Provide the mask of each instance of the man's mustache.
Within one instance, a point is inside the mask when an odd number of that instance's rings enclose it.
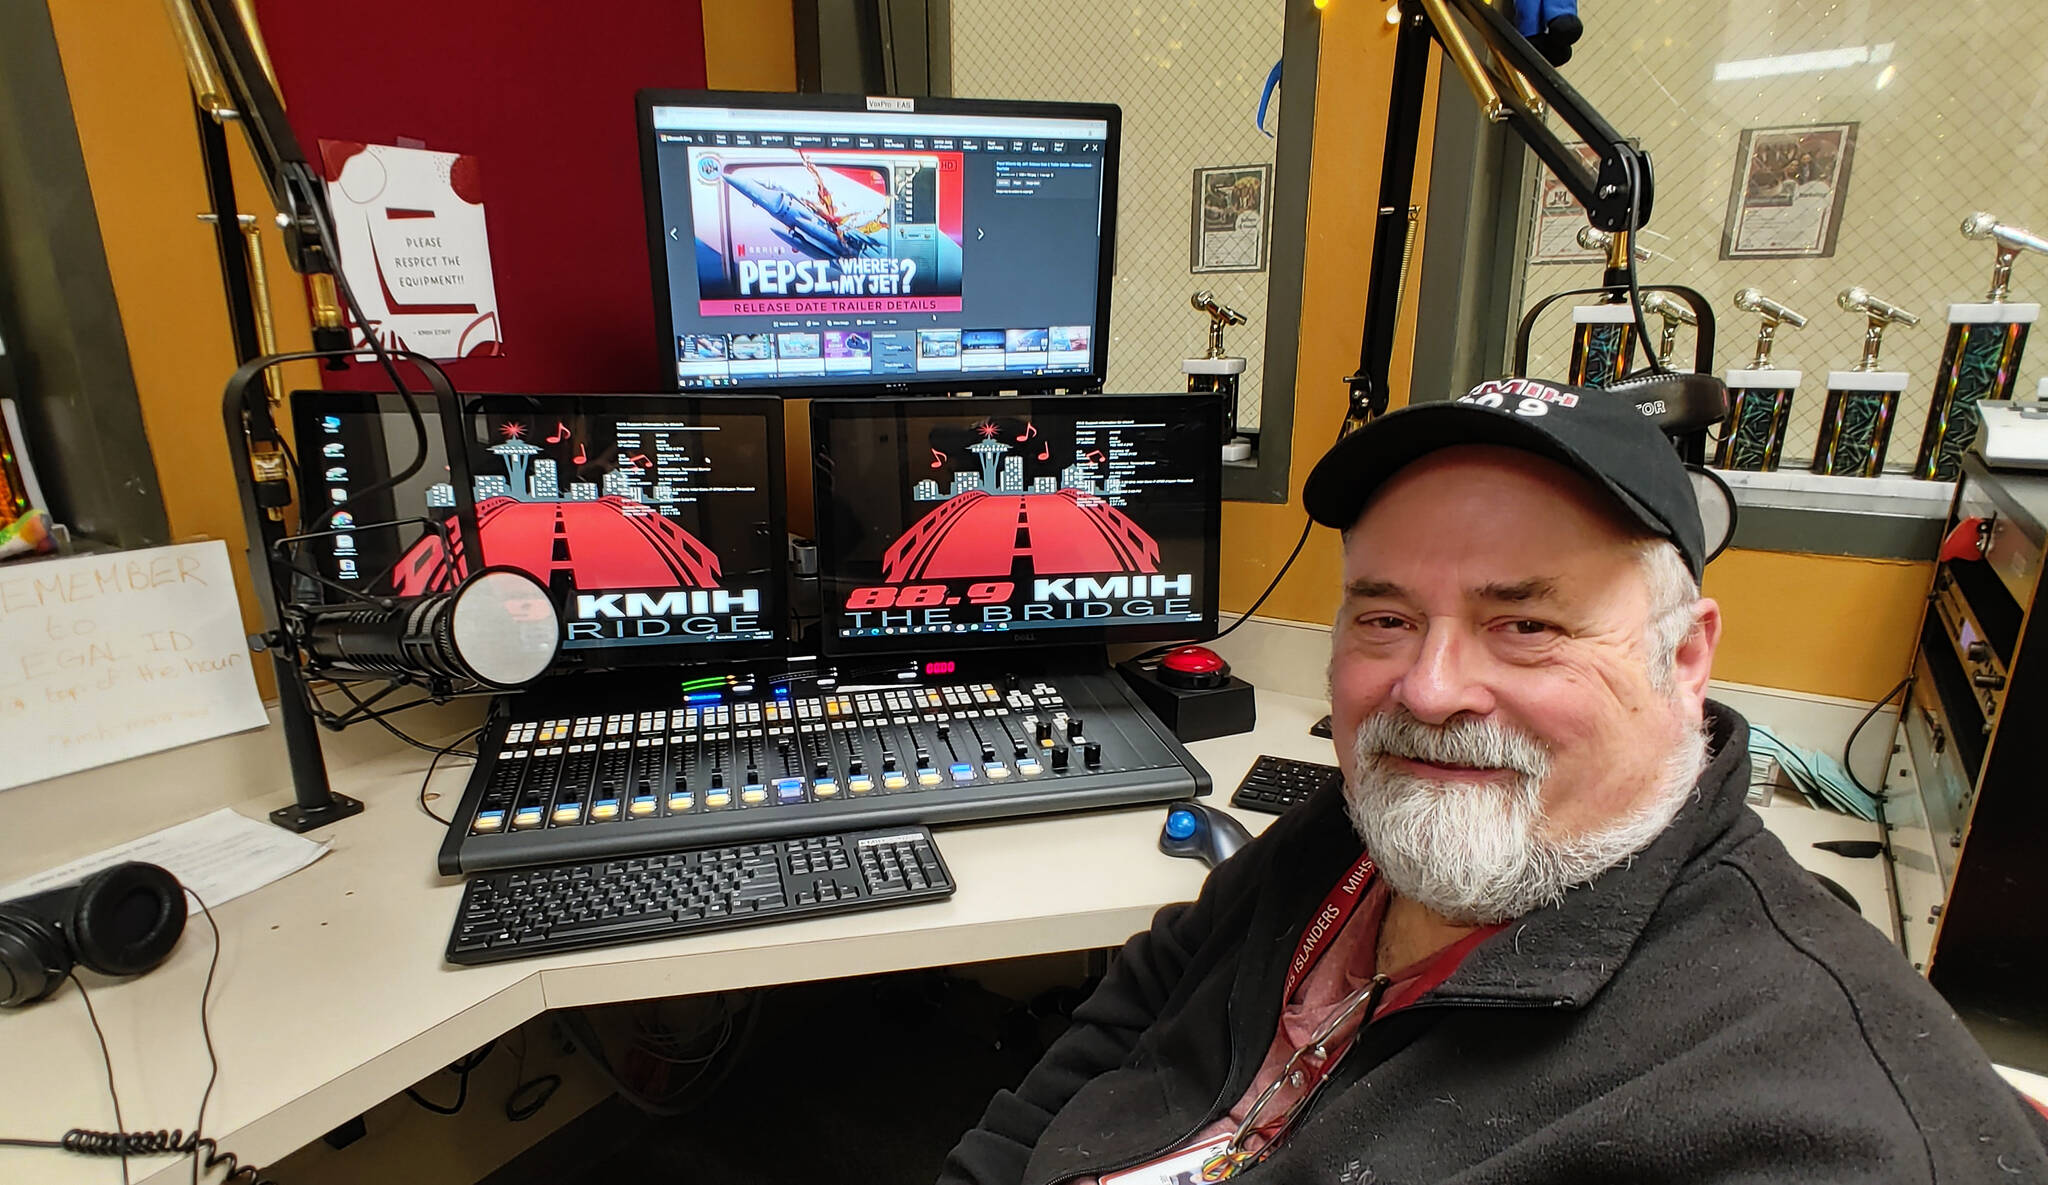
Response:
[[[1499,721],[1483,718],[1467,718],[1436,726],[1423,722],[1402,708],[1373,714],[1360,725],[1356,751],[1364,760],[1387,754],[1440,765],[1509,770],[1527,777],[1540,778],[1548,773],[1550,762],[1548,751],[1534,738]]]

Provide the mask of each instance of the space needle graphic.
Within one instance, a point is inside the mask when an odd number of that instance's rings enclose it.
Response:
[[[492,446],[488,451],[503,458],[506,464],[508,485],[515,497],[524,498],[529,490],[528,469],[532,457],[544,451],[523,439],[524,426],[515,422],[506,422],[500,429],[507,438],[503,443]]]
[[[1000,430],[995,423],[986,423],[977,428],[982,438],[966,450],[977,455],[982,467],[982,490],[992,491],[998,489],[997,476],[998,468],[1011,449],[997,438]]]
[[[942,496],[936,481],[928,477],[912,486],[914,502],[937,502],[883,551],[883,581],[893,585],[915,580],[1016,580],[1034,576],[1159,571],[1160,547],[1150,533],[1113,502],[1124,490],[1120,475],[1104,475],[1100,492],[1090,473],[1104,464],[1104,451],[1093,447],[1080,450],[1058,479],[1044,474],[1025,484],[1024,464],[995,422],[983,422],[970,429],[979,438],[964,448],[980,461],[980,482],[970,473],[954,472],[953,492]],[[1029,427],[1017,441],[1040,439],[1039,461],[1050,460],[1050,447]],[[935,447],[933,468],[939,468],[946,459]]]

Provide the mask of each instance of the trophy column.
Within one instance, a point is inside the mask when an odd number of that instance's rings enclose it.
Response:
[[[1772,367],[1771,352],[1779,325],[1797,329],[1805,326],[1807,318],[1751,288],[1741,289],[1733,299],[1737,309],[1761,315],[1754,360],[1747,367],[1726,372],[1731,411],[1721,427],[1713,465],[1724,470],[1775,471],[1780,464],[1792,400],[1803,376],[1801,371]]]
[[[1905,371],[1881,371],[1878,364],[1884,330],[1890,324],[1917,325],[1918,317],[1855,286],[1841,293],[1837,302],[1845,311],[1865,313],[1867,320],[1862,359],[1853,370],[1829,372],[1827,401],[1811,471],[1817,474],[1874,477],[1882,472],[1900,396],[1909,380]]]
[[[1603,303],[1573,307],[1574,337],[1569,379],[1575,385],[1603,388],[1630,371],[1636,330],[1634,310],[1625,303]]]
[[[2007,303],[2011,267],[2020,250],[2048,250],[2048,242],[2022,229],[2000,225],[1992,215],[1978,212],[1961,224],[1965,238],[1994,240],[1997,251],[1990,290],[1984,302],[1949,305],[1949,332],[1935,382],[1929,413],[1912,472],[1918,478],[1952,482],[1960,477],[1962,455],[1976,436],[1982,419],[1977,406],[1981,400],[2010,400],[2030,325],[2040,316],[2037,303]]]

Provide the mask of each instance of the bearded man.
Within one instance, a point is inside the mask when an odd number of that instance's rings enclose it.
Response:
[[[1900,1182],[2048,1181],[2048,1123],[2004,1083],[1946,1005],[1887,942],[1798,866],[1747,805],[1747,724],[1705,695],[1722,619],[1698,590],[1705,545],[1690,481],[1668,442],[1624,400],[1596,391],[1510,379],[1384,417],[1346,438],[1316,465],[1303,494],[1312,517],[1344,532],[1344,586],[1328,677],[1343,788],[1294,809],[1210,876],[1197,902],[1168,908],[1126,945],[1071,1027],[1015,1091],[1000,1093],[950,1156],[941,1180],[989,1185],[1182,1185],[1227,1178],[1269,1183]]]

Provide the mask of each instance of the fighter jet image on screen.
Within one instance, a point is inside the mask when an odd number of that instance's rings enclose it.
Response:
[[[698,315],[704,317],[873,312],[945,313],[961,310],[962,153],[808,149],[732,145],[690,147],[690,201],[698,279]]]
[[[779,236],[790,245],[817,259],[888,256],[889,244],[873,232],[886,230],[885,213],[841,212],[813,163],[804,159],[804,165],[816,183],[815,197],[802,197],[770,181],[749,179],[742,171],[727,171],[723,178],[725,183],[781,225]]]

